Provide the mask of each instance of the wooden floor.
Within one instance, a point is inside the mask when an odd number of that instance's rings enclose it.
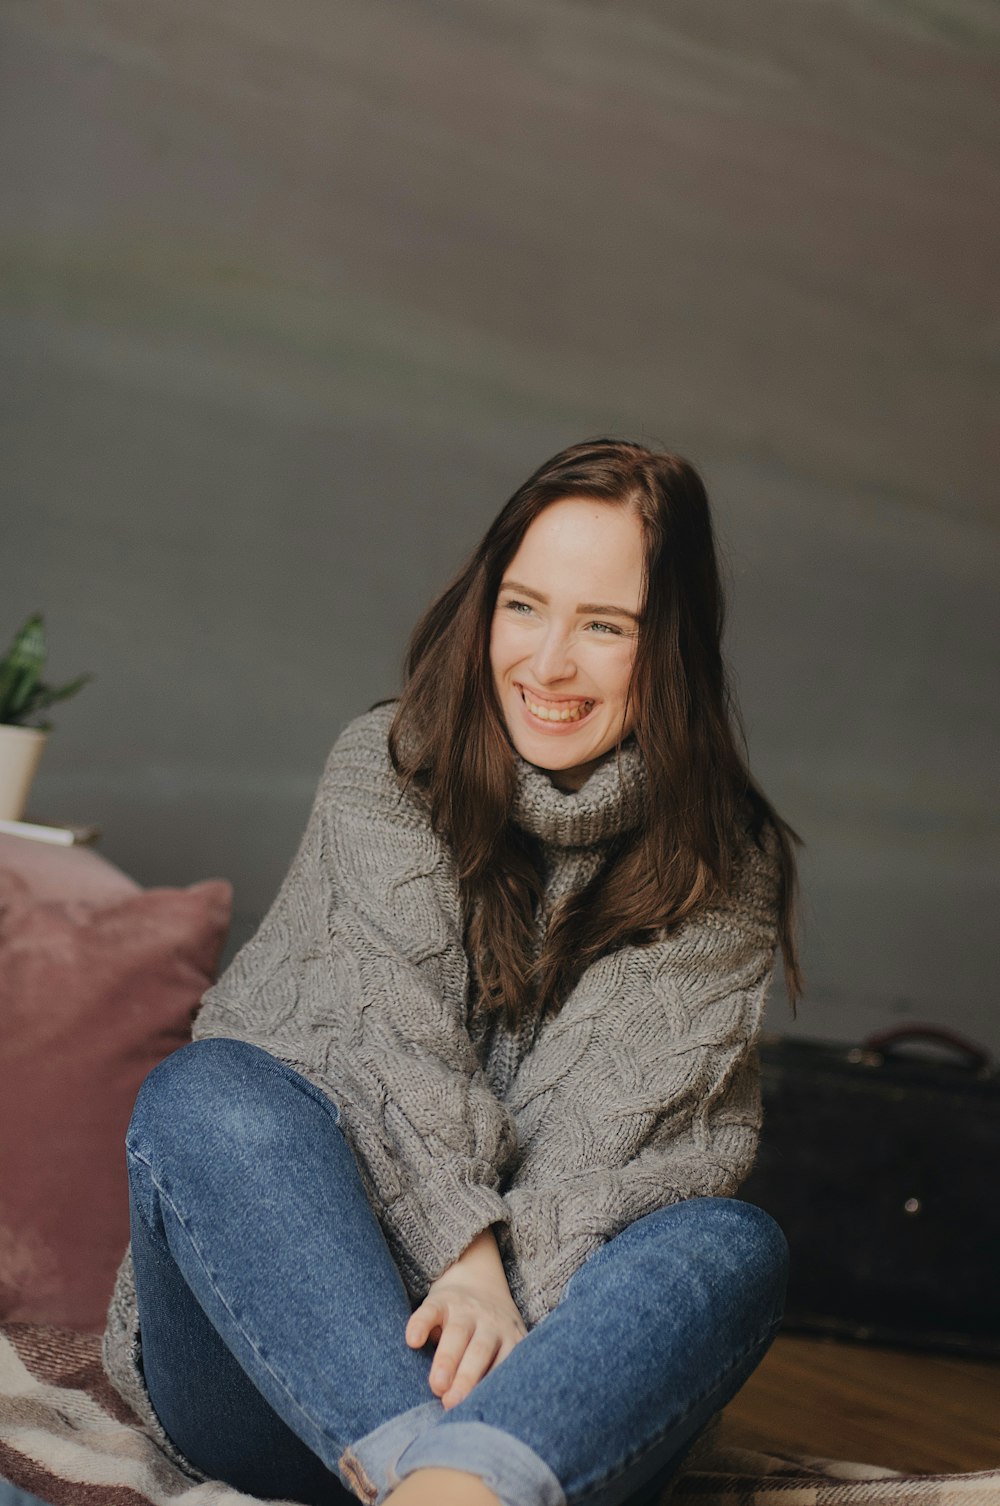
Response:
[[[862,1461],[904,1470],[958,1472],[1000,1467],[1000,1361],[970,1360],[960,1357],[880,1348],[794,1334],[779,1334],[761,1365],[726,1409],[721,1438],[735,1445]]]

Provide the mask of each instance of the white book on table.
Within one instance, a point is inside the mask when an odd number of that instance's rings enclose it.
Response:
[[[84,844],[96,841],[100,834],[99,828],[91,825],[60,826],[0,819],[0,834],[13,835],[33,840],[62,845]]]

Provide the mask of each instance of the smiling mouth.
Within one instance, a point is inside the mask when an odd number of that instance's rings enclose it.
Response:
[[[578,699],[568,698],[559,702],[545,702],[537,700],[522,686],[518,686],[521,699],[531,714],[541,720],[556,723],[579,722],[589,715],[597,702],[592,699]]]

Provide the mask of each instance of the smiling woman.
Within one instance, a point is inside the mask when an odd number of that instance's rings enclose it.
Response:
[[[398,775],[425,793],[435,828],[448,837],[462,880],[471,968],[480,996],[512,1021],[559,1004],[592,963],[625,941],[644,945],[731,890],[745,834],[770,840],[779,885],[775,919],[790,1000],[802,992],[794,929],[795,868],[792,833],[753,779],[740,749],[740,729],[721,654],[724,612],[709,501],[699,473],[683,456],[613,439],[571,445],[538,468],[509,499],[468,561],[420,620],[412,636],[405,685],[390,732],[389,749]],[[592,781],[613,751],[620,775],[626,751],[640,769],[643,807],[603,844],[601,869],[561,893],[545,889],[540,861],[520,823],[509,819],[518,769],[511,752],[585,804]],[[538,913],[548,921],[539,944]]]
[[[635,509],[569,496],[550,504],[529,526],[500,586],[489,646],[494,688],[514,749],[528,761],[552,771],[554,782],[563,789],[579,789],[604,755],[632,731],[629,694],[639,628],[644,581],[644,556],[641,520]]]
[[[192,1040],[145,1079],[128,1130],[131,1238],[109,1317],[104,1357],[112,1381],[185,1468],[255,1494],[327,1506],[353,1496],[394,1506],[617,1506],[655,1500],[691,1445],[761,1360],[780,1322],[788,1253],[781,1230],[763,1211],[732,1197],[753,1164],[761,1118],[756,1043],[778,945],[793,1001],[800,985],[793,927],[794,837],[750,776],[736,738],[721,656],[722,609],[708,501],[697,471],[674,453],[604,438],[562,450],[514,492],[463,569],[415,627],[401,696],[354,719],[332,748],[297,855],[261,928],[204,996]]]

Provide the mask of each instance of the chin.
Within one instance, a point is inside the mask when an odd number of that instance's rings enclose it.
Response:
[[[543,748],[517,749],[526,760],[550,773],[566,772],[594,765],[611,750],[604,748],[596,751],[589,749],[577,750],[555,753],[552,749]]]

